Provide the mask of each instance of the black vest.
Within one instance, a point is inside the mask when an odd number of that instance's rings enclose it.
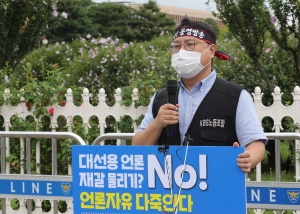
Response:
[[[232,146],[234,142],[238,142],[235,126],[236,112],[240,94],[244,88],[237,84],[223,80],[217,77],[216,80],[211,89],[207,94],[199,106],[192,120],[187,132],[193,140],[189,142],[189,145],[202,146]],[[176,137],[167,137],[167,130],[165,127],[163,130],[158,141],[159,145],[165,144],[172,145],[179,145],[181,144],[179,128],[178,122],[176,125]],[[161,106],[168,102],[166,89],[162,89],[157,93],[153,103],[152,113],[154,118],[155,118]]]

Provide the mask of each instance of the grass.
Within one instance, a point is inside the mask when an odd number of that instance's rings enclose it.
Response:
[[[283,171],[281,173],[281,181],[284,182],[295,182],[295,172],[285,173],[287,172]],[[264,181],[276,181],[276,177],[275,172],[271,169],[270,168],[270,173],[262,173],[261,176],[261,180]],[[248,178],[251,180],[249,181],[255,181],[256,179],[256,172],[257,171],[253,170],[248,174]]]
[[[294,159],[290,151],[289,146],[291,142],[287,141],[282,141],[280,144],[281,165],[282,166],[281,177],[281,181],[284,182],[295,182],[295,171],[293,165],[291,168],[290,172],[286,172],[284,168],[289,158],[291,159],[293,164],[294,164]],[[275,181],[276,177],[274,169],[270,168],[268,168],[267,169],[269,160],[268,159],[268,153],[266,150],[265,154],[264,159],[262,162],[262,170],[261,179],[263,181]],[[252,181],[256,181],[256,170],[254,169],[248,174],[248,178]]]
[[[280,214],[293,214],[293,211],[291,210],[287,210],[289,211],[281,211]],[[265,210],[266,211],[262,213],[264,214],[274,214],[273,210]],[[255,214],[255,213],[252,209],[248,209],[248,210],[247,214]]]

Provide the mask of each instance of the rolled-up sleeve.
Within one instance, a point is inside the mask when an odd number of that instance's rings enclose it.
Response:
[[[243,90],[240,95],[236,115],[236,129],[237,137],[241,146],[246,146],[246,145],[255,141],[260,140],[266,145],[268,141],[257,115],[251,95],[245,90]]]
[[[150,103],[148,107],[148,110],[140,125],[137,130],[136,133],[142,131],[148,127],[152,122],[154,120],[152,112],[153,100],[154,102],[155,94],[151,99]]]

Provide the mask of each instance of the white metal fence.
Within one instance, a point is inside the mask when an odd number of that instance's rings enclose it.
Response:
[[[72,90],[68,89],[66,95],[66,104],[64,107],[57,105],[46,107],[49,108],[54,107],[54,114],[51,118],[51,127],[54,132],[58,126],[57,121],[58,117],[62,116],[66,118],[73,118],[77,116],[81,117],[85,126],[86,131],[89,132],[89,120],[92,116],[96,116],[99,121],[99,135],[104,134],[106,126],[106,118],[109,116],[113,116],[118,121],[120,117],[126,115],[132,118],[133,120],[138,118],[142,114],[146,114],[148,107],[141,107],[135,108],[133,103],[130,107],[121,106],[120,103],[122,100],[121,91],[118,87],[114,96],[116,101],[115,105],[111,107],[106,104],[106,95],[104,89],[100,89],[98,96],[99,102],[97,106],[92,106],[89,101],[90,99],[90,95],[88,89],[83,89],[82,98],[83,102],[81,106],[75,106],[73,102],[73,97]],[[263,94],[258,86],[252,94],[254,100],[254,104],[259,118],[262,122],[263,117],[271,117],[274,122],[274,132],[279,133],[282,128],[282,119],[287,116],[292,118],[295,124],[298,124],[297,132],[299,133],[300,123],[300,89],[297,85],[292,93],[294,99],[293,104],[289,106],[284,106],[281,101],[282,94],[279,87],[275,87],[273,94],[274,101],[272,105],[267,107],[262,104],[262,100]],[[10,120],[14,114],[24,119],[28,116],[33,116],[33,110],[29,111],[28,110],[22,96],[19,100],[23,101],[18,106],[4,105],[0,106],[0,116],[3,116],[5,131],[10,131]],[[295,179],[300,179],[300,162],[297,160],[300,158],[299,153],[300,145],[299,140],[296,140],[295,164],[296,170]],[[8,214],[13,214],[24,213],[25,206],[21,202],[19,210],[12,210],[10,204],[7,203],[8,210],[11,210]],[[40,144],[38,142],[36,148],[36,163],[40,163]],[[5,138],[6,148],[5,156],[10,156],[10,149],[9,138]],[[280,159],[277,158],[276,166],[276,170],[279,174],[276,175],[276,179],[280,181]],[[261,167],[259,163],[257,167],[256,181],[261,181]],[[5,174],[10,174],[11,166],[9,162],[5,162]],[[132,101],[138,100],[138,90],[134,89],[132,93]],[[277,157],[280,152],[280,141],[276,139],[276,149]],[[25,151],[24,141],[22,137],[20,140],[20,145],[21,151]],[[10,97],[10,92],[7,88],[4,93],[5,98]],[[67,125],[71,131],[72,120],[67,120]],[[262,210],[255,210],[255,214],[261,214],[265,212]],[[39,164],[36,164],[36,172],[40,173],[40,168]],[[37,208],[41,205],[38,199],[35,203]],[[71,165],[68,168],[68,175],[71,175]],[[72,204],[68,202],[68,210],[72,208]],[[24,153],[21,152],[20,159],[24,159]],[[24,169],[22,166],[20,172],[24,175]],[[121,140],[117,140],[117,144],[121,145]],[[133,127],[135,132],[137,128],[134,123]],[[54,213],[52,208],[48,213]]]

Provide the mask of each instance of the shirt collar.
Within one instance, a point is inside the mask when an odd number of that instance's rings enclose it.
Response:
[[[216,72],[214,68],[211,73],[201,81],[194,85],[192,90],[200,90],[201,88],[205,89],[213,84],[216,78]],[[187,90],[184,85],[182,81],[182,78],[180,78],[180,80],[178,82],[179,85],[181,90]]]

